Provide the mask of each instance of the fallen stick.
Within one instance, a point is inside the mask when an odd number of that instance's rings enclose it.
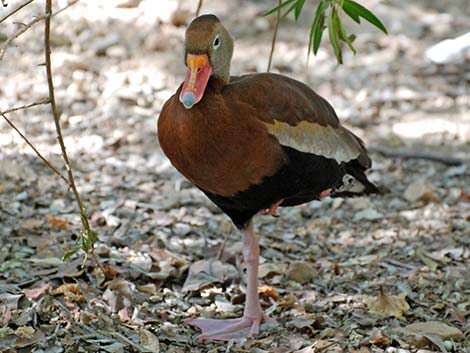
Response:
[[[381,154],[387,157],[392,157],[408,159],[421,159],[428,160],[441,163],[450,166],[457,166],[462,164],[465,162],[462,159],[441,154],[428,152],[414,151],[401,148],[392,148],[380,146],[368,146],[368,151]]]

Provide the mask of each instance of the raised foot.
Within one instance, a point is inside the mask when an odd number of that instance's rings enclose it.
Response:
[[[198,338],[199,343],[201,343],[206,339],[229,341],[230,340],[239,340],[245,337],[249,337],[258,333],[260,329],[260,323],[265,322],[275,324],[275,320],[271,319],[267,314],[260,312],[260,315],[253,317],[249,317],[245,316],[241,318],[233,319],[215,319],[197,318],[185,320],[185,323],[195,326],[201,329],[202,333]]]

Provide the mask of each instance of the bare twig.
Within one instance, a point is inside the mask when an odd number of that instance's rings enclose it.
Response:
[[[27,0],[9,13],[4,16],[0,19],[0,23],[1,23],[14,14],[35,0]]]
[[[56,174],[62,179],[70,186],[70,184],[67,178],[55,167],[41,154],[21,131],[6,117],[4,113],[0,113],[7,122],[23,139],[34,151],[41,160]]]
[[[281,13],[281,9],[280,8],[277,12],[276,22],[273,34],[272,40],[271,49],[269,57],[267,72],[269,72],[271,68],[272,60],[275,48],[275,47],[280,20]],[[279,6],[281,4],[281,0],[279,0],[278,2]]]
[[[17,38],[25,32],[35,24],[47,18],[48,16],[47,14],[46,16],[42,16],[38,17],[31,21],[7,39],[3,45],[1,50],[0,53],[0,61],[2,60],[7,48],[8,48],[12,41]]]
[[[51,103],[50,102],[49,98],[45,98],[39,101],[35,102],[34,102],[30,104],[16,107],[8,109],[2,112],[0,112],[0,114],[7,114],[15,111],[27,109],[32,107],[35,106],[47,104]]]
[[[203,3],[203,0],[199,0],[196,11],[195,16],[196,17],[198,17]]]
[[[84,231],[83,230],[83,235],[89,238],[97,235],[90,229],[88,221],[88,216],[75,183],[72,167],[66,151],[66,147],[63,139],[59,116],[56,105],[54,86],[52,76],[51,54],[50,37],[50,28],[52,8],[51,0],[46,0],[45,37],[45,61],[47,80],[48,85],[51,108],[57,134],[57,136],[68,175],[68,179],[80,211],[81,219]],[[104,274],[106,273],[101,263],[94,253],[94,239],[89,240],[91,247],[90,251],[94,259]]]
[[[6,51],[10,45],[13,40],[14,40],[24,33],[35,24],[43,20],[48,18],[51,14],[46,14],[45,16],[41,16],[34,19],[25,25],[6,40],[2,47],[0,51],[0,61],[2,60]],[[55,16],[59,14],[66,9],[78,2],[80,0],[74,0],[53,14],[51,16]]]
[[[445,165],[454,166],[460,165],[465,162],[461,159],[440,154],[432,153],[428,152],[414,151],[409,150],[400,148],[392,148],[380,146],[372,146],[367,148],[371,152],[378,153],[383,155],[387,157],[394,157],[408,159],[421,159],[433,161],[445,164]]]
[[[81,212],[85,210],[79,194],[76,187],[73,174],[68,157],[62,135],[58,112],[57,111],[55,97],[54,87],[52,78],[50,40],[50,24],[51,4],[51,0],[46,0],[45,33],[45,52],[46,70],[50,101],[53,116],[60,146],[68,175],[68,180],[73,191]]]
[[[54,13],[52,14],[52,18],[53,17],[59,14],[70,7],[77,3],[80,0],[74,0],[72,1],[65,6]]]

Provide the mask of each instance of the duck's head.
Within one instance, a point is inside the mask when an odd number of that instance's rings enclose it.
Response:
[[[199,102],[203,97],[205,89],[211,75],[217,77],[227,83],[228,83],[230,75],[230,63],[233,52],[233,40],[228,32],[217,17],[213,15],[202,15],[193,20],[186,30],[185,39],[185,64],[187,67],[187,71],[183,86],[179,98],[180,101],[186,109],[189,109]]]

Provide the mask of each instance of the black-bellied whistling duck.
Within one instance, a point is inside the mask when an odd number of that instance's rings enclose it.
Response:
[[[270,73],[251,74],[238,77],[230,76],[230,66],[233,50],[233,39],[215,15],[203,15],[193,20],[186,31],[184,56],[187,72],[184,82],[162,108],[158,122],[158,134],[161,147],[176,169],[207,195],[233,222],[243,234],[243,254],[247,269],[246,301],[243,318],[226,320],[197,318],[186,321],[203,331],[200,339],[231,340],[258,333],[261,322],[270,320],[260,306],[257,290],[259,255],[259,245],[253,230],[252,219],[258,212],[275,215],[277,206],[292,206],[327,197],[344,197],[374,193],[378,189],[366,178],[365,171],[372,165],[362,140],[341,125],[331,105],[303,83],[284,76]]]

